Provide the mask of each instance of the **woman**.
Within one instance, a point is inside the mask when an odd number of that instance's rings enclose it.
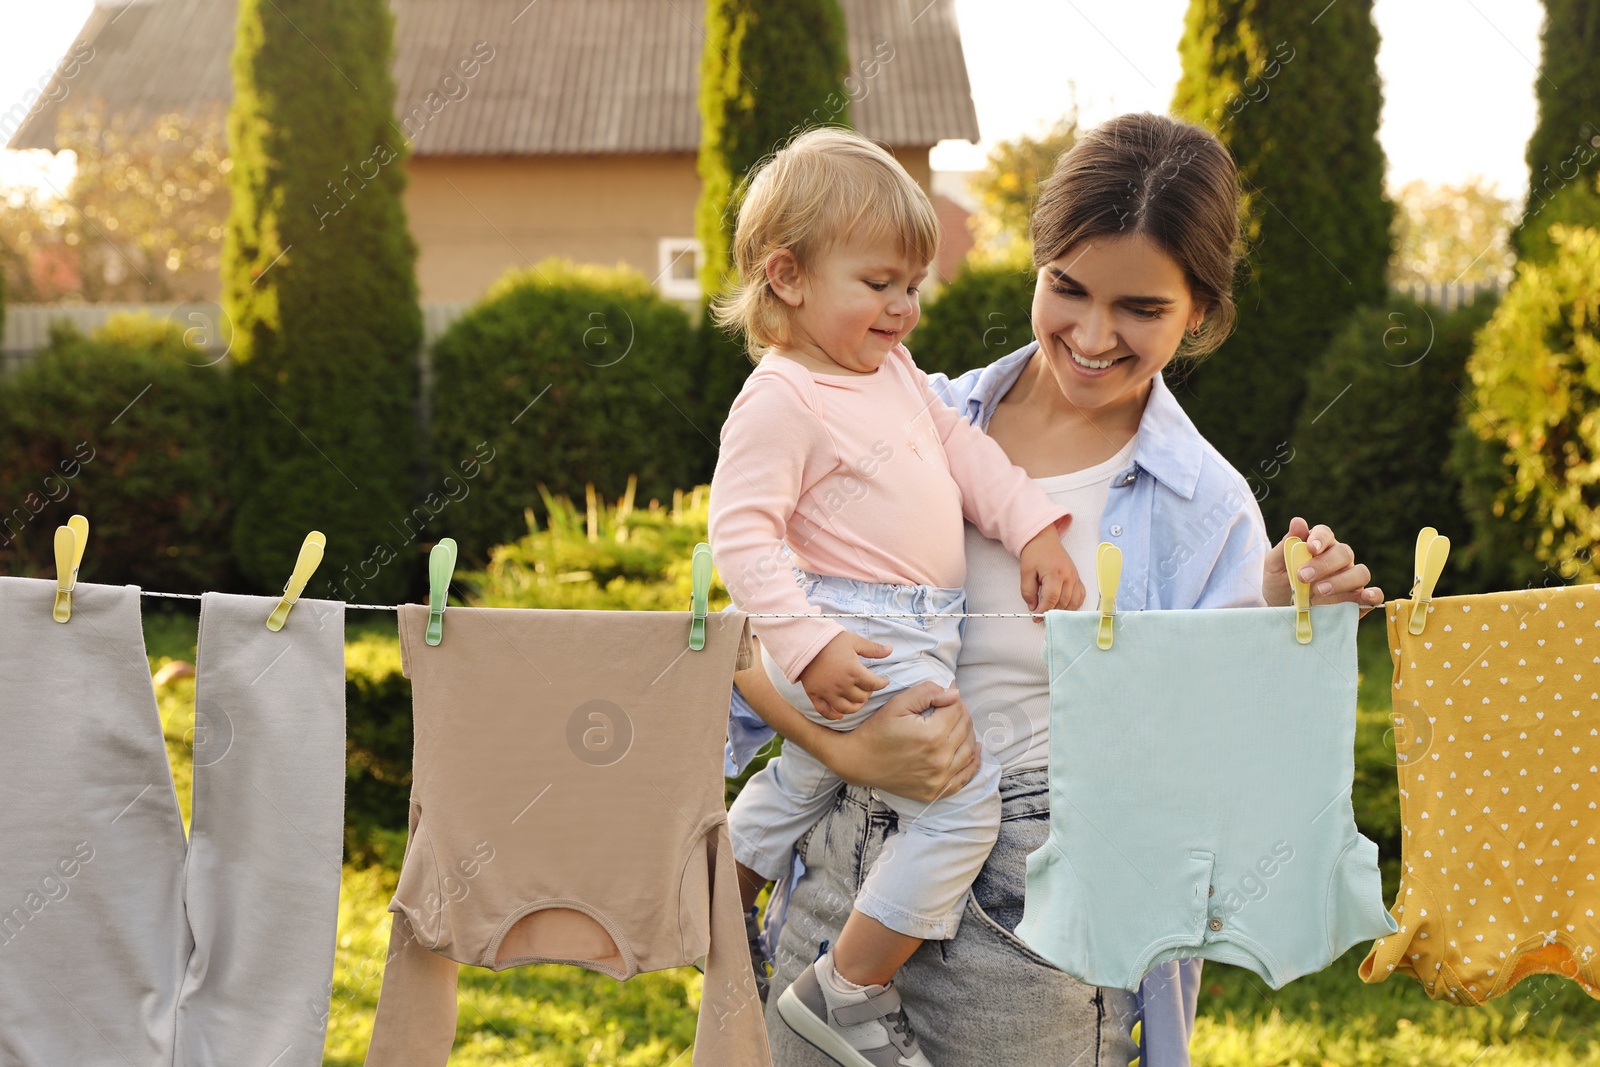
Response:
[[[1162,372],[1174,358],[1206,355],[1220,344],[1235,319],[1230,290],[1239,250],[1238,173],[1226,150],[1208,131],[1163,116],[1125,115],[1088,132],[1061,160],[1041,190],[1032,225],[1037,282],[1031,319],[1037,342],[955,380],[932,375],[933,390],[987,433],[1075,519],[1064,540],[1081,576],[1093,575],[1094,548],[1102,539],[1121,546],[1124,563],[1117,610],[1210,608],[1291,602],[1281,546],[1270,548],[1258,506],[1241,476],[1199,435],[1164,383]],[[1047,962],[1012,933],[1023,913],[1026,858],[1048,835],[1048,683],[1041,656],[1042,628],[1026,619],[967,618],[953,693],[927,683],[899,696],[850,735],[811,722],[779,696],[760,667],[739,674],[736,684],[766,724],[733,721],[734,748],[748,754],[775,729],[851,784],[799,844],[799,880],[772,902],[784,918],[769,995],[768,1026],[776,1067],[824,1067],[831,1062],[789,1030],[774,1008],[784,989],[838,932],[864,876],[895,827],[895,812],[872,798],[873,788],[928,801],[963,785],[977,769],[978,731],[1004,767],[1000,838],[974,885],[956,938],[922,944],[894,982],[927,1057],[937,1066],[1127,1064],[1139,1051],[1129,1032],[1140,1017],[1147,1064],[1187,1063],[1200,961],[1169,965],[1148,975],[1139,994],[1083,986]],[[1301,575],[1312,582],[1314,602],[1382,603],[1381,590],[1365,588],[1370,574],[1328,528],[1296,519],[1288,532],[1307,540],[1315,557]],[[1026,612],[1010,555],[967,526],[968,612]]]

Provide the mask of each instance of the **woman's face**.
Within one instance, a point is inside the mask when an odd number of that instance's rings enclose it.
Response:
[[[1144,401],[1149,383],[1173,356],[1185,331],[1201,320],[1181,267],[1143,234],[1092,238],[1073,247],[1039,271],[1032,310],[1032,325],[1049,373],[1069,402],[1083,411],[1105,408],[1123,401]]]

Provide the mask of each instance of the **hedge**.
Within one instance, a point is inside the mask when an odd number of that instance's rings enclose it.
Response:
[[[54,328],[49,344],[28,364],[0,380],[0,508],[5,509],[0,537],[0,571],[14,575],[55,577],[53,534],[72,514],[82,512],[90,521],[90,536],[80,572],[81,580],[187,592],[229,587],[235,580],[229,536],[232,514],[228,474],[227,380],[219,366],[202,366],[176,327],[144,317],[115,317],[90,339],[63,323]]]
[[[611,500],[622,496],[631,475],[637,475],[641,500],[670,498],[675,487],[686,484],[700,434],[716,437],[716,427],[696,427],[688,416],[694,336],[685,311],[658,295],[638,273],[552,261],[506,275],[435,343],[431,356],[433,481],[451,500],[432,521],[433,535],[454,537],[467,561],[482,565],[491,546],[517,539],[528,532],[527,508],[539,519],[546,509],[539,489],[581,499],[589,483]]]
[[[953,378],[970,369],[985,365],[1033,341],[1031,313],[1036,277],[1035,272],[1002,266],[981,266],[967,263],[942,289],[937,299],[929,303],[907,343],[919,367],[927,373],[942,372]]]
[[[1457,409],[1474,334],[1493,313],[1494,301],[1486,297],[1451,314],[1398,297],[1352,314],[1309,371],[1307,398],[1285,454],[1243,471],[1259,500],[1281,493],[1295,501],[1308,521],[1330,525],[1372,571],[1372,580],[1389,596],[1403,596],[1411,586],[1416,531],[1430,524],[1452,538],[1451,573],[1440,585],[1461,593],[1471,582],[1465,549],[1472,533],[1461,508],[1458,477],[1450,461]]]
[[[1556,253],[1548,263],[1522,261],[1517,277],[1482,334],[1468,364],[1471,383],[1458,442],[1459,462],[1473,476],[1462,488],[1479,542],[1492,547],[1507,579],[1516,585],[1594,582],[1600,577],[1593,546],[1600,533],[1600,229],[1554,226],[1548,231]]]

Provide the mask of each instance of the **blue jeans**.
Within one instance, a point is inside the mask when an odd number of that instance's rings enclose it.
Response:
[[[1129,1035],[1138,1008],[1134,993],[1082,985],[1044,959],[1012,933],[1023,912],[1027,855],[1044,844],[1049,832],[1049,790],[1046,770],[1007,773],[999,779],[1001,810],[998,839],[965,900],[964,918],[954,939],[925,942],[899,971],[894,981],[922,1047],[937,1067],[987,1067],[999,1063],[1030,1067],[1124,1067],[1140,1052]],[[898,813],[873,790],[848,785],[836,794],[832,806],[800,840],[798,849],[806,870],[792,891],[779,941],[766,1018],[775,1067],[834,1067],[830,1059],[792,1032],[775,1010],[780,994],[818,954],[822,940],[835,941],[870,868],[898,831]]]
[[[979,772],[962,788],[928,803],[881,793],[880,798],[897,812],[900,831],[870,869],[855,899],[856,908],[899,933],[922,938],[952,938],[961,922],[968,888],[993,847],[1000,814],[998,761],[984,749]],[[951,684],[963,626],[964,593],[960,589],[884,584],[799,571],[808,601],[826,613],[872,613],[880,617],[838,619],[846,629],[894,648],[891,657],[866,661],[871,670],[889,679],[890,685],[874,693],[861,710],[832,721],[816,711],[800,685],[788,682],[763,648],[768,673],[780,693],[813,721],[842,732],[852,731],[897,693],[923,680]],[[774,881],[789,877],[795,843],[833,803],[833,796],[844,783],[816,758],[797,745],[788,747],[745,784],[728,815],[733,851],[739,862]]]

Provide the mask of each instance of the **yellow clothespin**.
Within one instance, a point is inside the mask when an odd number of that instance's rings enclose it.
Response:
[[[1430,526],[1419,531],[1415,547],[1413,584],[1410,590],[1410,596],[1415,597],[1426,565],[1427,550],[1432,541],[1438,536],[1437,530]]]
[[[1100,649],[1111,649],[1113,642],[1113,620],[1116,613],[1116,600],[1122,567],[1122,553],[1118,547],[1108,542],[1102,542],[1097,548],[1096,575],[1099,591],[1099,601],[1100,619],[1098,627],[1097,644]]]
[[[1296,612],[1296,640],[1302,644],[1309,644],[1312,640],[1311,609],[1311,584],[1299,577],[1299,571],[1311,561],[1311,549],[1298,537],[1290,536],[1285,539],[1285,564],[1292,587]]]
[[[323,558],[325,547],[325,537],[321,532],[311,531],[303,541],[294,569],[284,588],[283,595],[266,620],[267,628],[275,632],[282,629],[293,605],[297,602],[307,582]]]
[[[1418,635],[1424,632],[1427,614],[1437,581],[1441,574],[1448,557],[1450,542],[1448,537],[1441,535],[1432,527],[1425,527],[1419,534],[1415,551],[1416,576],[1412,592],[1412,603],[1408,629],[1411,634]]]
[[[449,588],[458,555],[457,543],[451,538],[445,537],[435,544],[430,552],[428,568],[429,574],[429,619],[425,629],[425,643],[431,646],[438,646],[442,640],[442,619],[447,606]]]
[[[57,591],[53,609],[53,619],[61,624],[70,621],[72,607],[71,598],[75,586],[89,531],[88,519],[80,514],[74,514],[66,524],[57,528],[54,545],[58,577]]]

